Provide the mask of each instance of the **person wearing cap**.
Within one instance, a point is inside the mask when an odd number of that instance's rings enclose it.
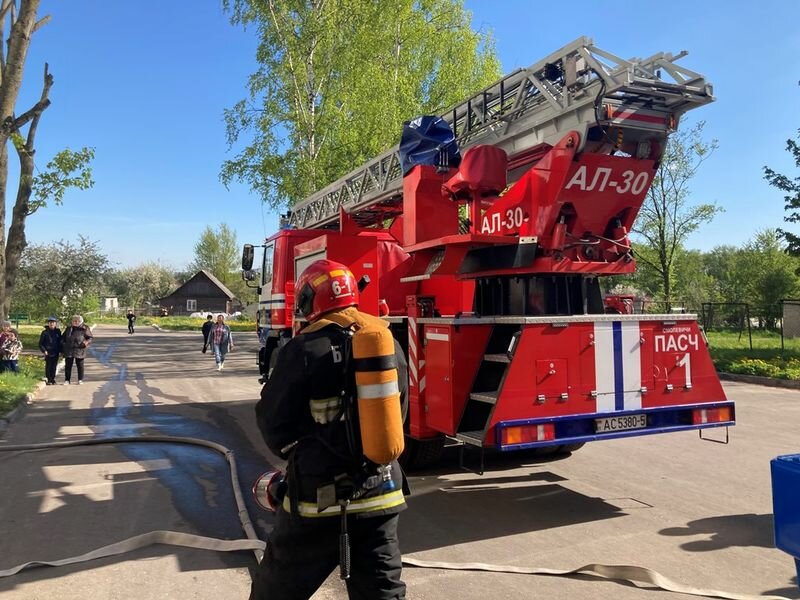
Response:
[[[58,317],[52,316],[47,319],[45,329],[41,332],[39,342],[39,348],[43,355],[45,360],[45,372],[47,385],[55,385],[56,370],[60,354],[62,350],[62,333],[58,326]]]

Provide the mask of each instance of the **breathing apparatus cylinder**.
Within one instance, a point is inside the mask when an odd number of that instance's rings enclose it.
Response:
[[[357,330],[352,339],[352,346],[356,385],[359,421],[363,454],[370,460],[379,465],[387,464],[399,457],[404,448],[404,435],[397,367],[393,337],[389,329],[379,324],[369,324]]]

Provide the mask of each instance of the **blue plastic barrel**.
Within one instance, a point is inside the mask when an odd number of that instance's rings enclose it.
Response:
[[[771,462],[775,546],[794,557],[799,581],[800,579],[800,454],[794,454],[776,457]]]

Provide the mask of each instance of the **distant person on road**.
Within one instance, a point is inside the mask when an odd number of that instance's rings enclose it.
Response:
[[[62,348],[62,331],[57,327],[58,317],[52,316],[47,319],[47,323],[40,335],[39,344],[39,348],[43,355],[45,360],[45,372],[47,385],[55,385],[56,370],[59,358]]]
[[[230,327],[224,323],[224,315],[219,314],[215,323],[211,329],[208,340],[212,347],[218,372],[223,370],[225,358],[228,351],[233,350],[234,346]]]
[[[202,325],[202,332],[204,341],[202,351],[202,353],[206,353],[209,342],[209,335],[214,325],[213,318],[213,314],[208,314],[206,322]]]
[[[87,350],[93,339],[92,331],[85,325],[82,315],[72,315],[71,324],[65,331],[62,338],[62,346],[65,359],[65,385],[69,385],[71,381],[72,370],[73,364],[77,365],[78,381],[79,385],[83,383],[84,375],[84,360],[86,356]]]
[[[9,329],[5,336],[0,349],[2,353],[2,360],[0,360],[0,372],[10,371],[18,374],[18,359],[23,346],[17,335],[17,331],[13,329]]]
[[[126,316],[128,321],[128,334],[134,334],[134,325],[136,320],[136,316],[133,311],[134,310],[129,309]]]

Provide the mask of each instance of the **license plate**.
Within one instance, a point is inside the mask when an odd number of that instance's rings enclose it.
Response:
[[[627,430],[645,428],[647,424],[647,419],[645,414],[638,414],[636,415],[629,415],[595,419],[595,425],[596,433],[610,433]]]

